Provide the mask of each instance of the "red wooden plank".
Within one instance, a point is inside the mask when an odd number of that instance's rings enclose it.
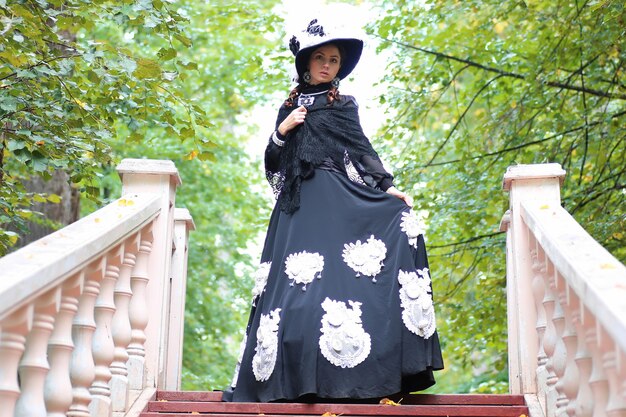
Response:
[[[201,401],[212,402],[220,402],[222,399],[222,391],[213,391],[209,392],[203,391],[157,391],[157,400],[180,401],[196,401],[203,402]]]
[[[518,417],[522,414],[494,414],[492,410],[488,409],[482,414],[474,414],[446,415],[446,417],[490,417],[494,416],[505,417]],[[139,417],[188,417],[191,415],[187,412],[173,413],[144,412]],[[208,413],[195,414],[214,417],[259,417],[259,414],[252,414]],[[443,414],[404,414],[405,417],[443,417]],[[369,417],[369,416],[350,414],[342,414],[336,416],[347,417]],[[263,417],[285,417],[285,414],[263,414]],[[288,417],[311,417],[311,415],[300,415],[293,414]],[[381,416],[385,416],[384,414],[380,414]]]
[[[426,414],[418,413],[409,413],[398,415],[402,417],[495,417],[518,417],[525,413],[514,414],[516,413],[502,413],[498,412],[494,413],[493,410],[484,410],[481,412],[476,412],[473,409],[471,413],[451,414],[443,412],[431,413],[426,412]],[[173,413],[144,412],[139,417],[188,417],[191,415],[187,412]],[[258,417],[260,414],[206,413],[194,414],[215,417]],[[347,414],[339,414],[336,416],[347,417],[370,417],[369,415]],[[265,417],[285,417],[285,414],[261,414]],[[290,414],[289,417],[311,417],[311,415],[304,415]],[[387,416],[384,414],[377,414],[381,416]]]
[[[525,405],[524,397],[520,395],[498,394],[411,394],[401,398],[400,404],[409,405]],[[180,392],[172,391],[159,391],[156,398],[171,401],[221,401],[222,391],[205,392],[199,391],[184,391]]]
[[[335,404],[259,403],[226,403],[188,402],[166,401],[168,402],[149,402],[147,411],[152,412],[158,411],[167,412],[187,412],[231,414],[268,414],[291,415],[297,414],[308,415],[321,415],[327,412],[339,415],[357,415],[370,416],[375,415],[398,416],[481,416],[485,415],[496,416],[511,416],[518,417],[522,414],[528,414],[527,406],[488,406],[482,405],[478,406],[458,405],[454,406],[446,405],[405,405],[401,406],[377,405]]]
[[[410,405],[417,405],[421,404],[426,405],[503,405],[525,405],[524,397],[520,395],[498,394],[413,394],[402,397],[401,404]]]

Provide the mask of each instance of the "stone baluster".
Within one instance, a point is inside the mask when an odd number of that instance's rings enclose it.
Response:
[[[92,345],[94,365],[94,380],[89,390],[92,396],[92,400],[89,406],[91,416],[106,416],[111,415],[111,391],[109,385],[112,376],[110,367],[114,357],[114,345],[111,331],[113,315],[115,311],[114,296],[114,290],[120,271],[119,265],[123,256],[123,244],[109,252],[105,273],[101,282],[100,291],[95,303],[94,312],[96,327],[93,337]]]
[[[554,323],[556,304],[555,296],[550,284],[550,276],[554,274],[553,265],[548,262],[544,283],[545,292],[543,302],[546,319],[546,328],[544,337],[543,348],[546,355],[546,372],[547,372],[545,400],[546,410],[554,410],[556,407],[556,398],[557,396],[555,386],[557,379],[554,369],[554,356],[557,339],[556,329]]]
[[[117,412],[126,411],[128,406],[128,375],[127,362],[129,358],[127,351],[127,347],[131,341],[131,326],[129,316],[129,306],[132,295],[131,286],[131,274],[136,262],[136,255],[138,248],[140,235],[138,234],[132,238],[127,240],[125,247],[125,251],[119,275],[114,292],[114,298],[116,309],[113,316],[112,327],[112,334],[114,345],[114,357],[111,367],[112,378],[110,383],[111,391],[112,411]]]
[[[91,401],[91,396],[89,389],[95,377],[95,366],[92,353],[92,341],[96,326],[94,316],[94,308],[100,289],[100,284],[106,268],[106,259],[104,258],[90,266],[88,270],[82,293],[79,299],[78,311],[74,318],[72,332],[72,337],[75,347],[72,353],[70,375],[72,386],[73,401],[68,412],[68,417],[90,417],[89,405]]]
[[[556,291],[556,276],[552,273],[551,282],[551,287],[555,294],[555,306],[552,320],[554,324],[556,339],[555,349],[552,358],[552,366],[554,374],[554,388],[556,392],[556,400],[554,404],[556,411],[555,416],[565,416],[568,400],[562,389],[563,385],[563,379],[567,363],[567,352],[563,338],[565,327],[565,318],[563,308],[559,299],[558,293]]]
[[[557,275],[555,279],[558,287],[558,297],[564,313],[564,326],[561,339],[565,350],[565,365],[563,375],[557,383],[556,388],[562,395],[556,409],[561,410],[561,414],[566,415],[574,416],[575,402],[578,393],[579,377],[578,369],[575,360],[578,341],[578,336],[574,324],[574,320],[572,316],[572,308],[569,302],[574,294],[570,294],[572,291],[561,275]]]
[[[545,254],[538,245],[534,241],[535,247],[531,252],[533,273],[532,286],[533,297],[537,314],[536,328],[538,339],[537,372],[536,370],[538,384],[537,385],[539,392],[538,398],[545,411],[545,393],[544,391],[548,377],[548,372],[546,368],[546,364],[548,359],[544,350],[544,340],[546,329],[546,314],[544,306],[546,270]]]
[[[188,243],[189,232],[195,229],[195,225],[189,211],[185,209],[175,208],[174,241],[171,268],[170,312],[168,320],[167,344],[166,351],[167,352],[164,383],[160,389],[176,391],[181,389],[181,377],[184,329],[185,302],[187,273]]]
[[[47,413],[47,417],[64,417],[72,402],[72,387],[70,379],[70,361],[74,345],[72,341],[72,321],[78,309],[78,300],[84,275],[80,272],[66,281],[63,285],[59,310],[56,317],[54,327],[48,343],[48,359],[51,367],[46,377],[44,388],[44,394]]]
[[[603,328],[600,336],[601,344],[601,349],[604,353],[602,357],[603,361],[603,366],[608,382],[608,400],[606,408],[606,413],[608,417],[626,417],[626,399],[623,394],[622,389],[623,379],[620,375],[620,367],[626,366],[626,364],[619,364],[620,354],[619,349]]]
[[[44,385],[49,366],[47,356],[47,344],[54,327],[55,317],[60,301],[60,288],[56,288],[37,298],[34,302],[34,313],[32,327],[26,339],[26,348],[20,363],[18,371],[21,389],[21,394],[16,403],[15,412],[15,417],[46,417],[46,408],[44,398]]]
[[[579,372],[579,387],[574,409],[568,409],[568,414],[580,417],[592,417],[593,413],[593,406],[594,402],[590,382],[592,363],[591,355],[587,347],[587,336],[582,317],[584,313],[584,308],[578,296],[572,294],[571,304],[573,309],[572,318],[578,335],[577,344],[577,349],[575,359]]]
[[[620,354],[619,358],[620,368],[619,373],[621,376],[622,383],[621,386],[621,395],[622,401],[626,401],[626,351],[621,350],[619,354]]]
[[[148,267],[149,259],[152,248],[152,224],[148,229],[143,231],[134,269],[131,274],[131,284],[132,296],[129,307],[129,312],[131,327],[131,340],[127,350],[129,355],[128,364],[128,371],[129,389],[140,390],[144,387],[145,343],[146,339],[145,329],[149,320],[146,288],[149,281]]]
[[[589,382],[593,395],[593,410],[592,415],[595,417],[605,417],[608,400],[608,382],[603,367],[602,353],[600,349],[600,344],[598,334],[597,323],[591,315],[584,316],[585,336],[586,344],[592,355],[592,369]]]
[[[19,361],[25,349],[26,336],[30,329],[32,321],[33,310],[32,305],[27,305],[0,321],[0,405],[0,417],[14,417],[15,404],[20,394],[20,390],[17,378]]]

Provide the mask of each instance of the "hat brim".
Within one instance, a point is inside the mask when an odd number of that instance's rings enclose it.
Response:
[[[307,71],[310,55],[317,49],[322,46],[329,44],[336,44],[341,46],[345,53],[345,56],[342,56],[342,60],[340,69],[337,75],[338,78],[343,79],[349,75],[353,71],[361,57],[363,46],[363,41],[358,39],[350,38],[339,38],[322,42],[299,50],[295,57],[295,63],[297,72],[300,78]]]

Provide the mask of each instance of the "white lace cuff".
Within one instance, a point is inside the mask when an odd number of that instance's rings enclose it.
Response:
[[[277,133],[278,132],[274,131],[271,137],[273,142],[278,146],[281,147],[283,147],[285,143],[285,141],[278,138]]]

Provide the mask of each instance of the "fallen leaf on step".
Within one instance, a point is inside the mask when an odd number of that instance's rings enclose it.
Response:
[[[392,400],[388,398],[384,398],[379,401],[380,404],[387,405],[397,406],[401,405],[400,403],[401,399],[399,402],[395,402]]]
[[[159,399],[158,402],[166,402],[169,400],[163,399]]]
[[[335,417],[338,415],[331,412],[326,412],[322,414],[322,417]]]

